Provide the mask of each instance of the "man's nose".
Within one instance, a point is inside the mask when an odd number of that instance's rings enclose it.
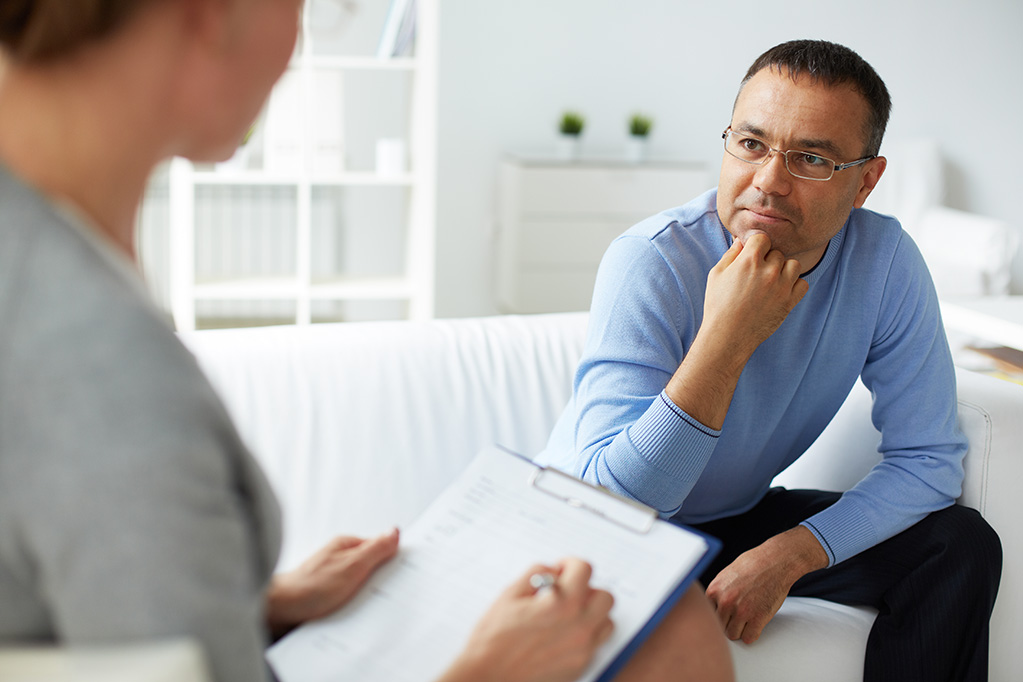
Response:
[[[789,192],[794,178],[787,169],[785,155],[778,151],[772,149],[764,162],[758,166],[754,178],[754,187],[766,194],[784,195]]]

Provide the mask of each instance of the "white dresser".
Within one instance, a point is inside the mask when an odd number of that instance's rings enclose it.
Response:
[[[501,164],[499,185],[496,265],[498,304],[504,313],[537,313],[588,310],[598,264],[609,243],[633,224],[661,210],[684,204],[713,185],[707,169],[699,164],[668,162],[627,163],[622,161],[561,161],[533,158],[509,157]]]

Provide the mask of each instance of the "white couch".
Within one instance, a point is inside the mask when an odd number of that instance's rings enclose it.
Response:
[[[539,451],[570,393],[571,378],[585,337],[586,313],[422,322],[391,322],[195,332],[182,337],[202,363],[274,485],[284,509],[285,541],[280,567],[291,566],[336,533],[371,534],[411,521],[483,446],[496,442],[529,455]],[[992,624],[992,680],[1019,680],[1015,637],[1023,625],[1023,531],[1017,526],[1017,498],[1023,491],[1023,387],[963,371],[959,373],[961,422],[971,441],[963,503],[978,508],[1001,535],[1005,557],[1001,588]],[[789,599],[755,645],[733,647],[739,680],[821,680],[824,669],[832,682],[861,679],[863,648],[874,614],[868,609],[852,609],[812,599]],[[811,452],[781,477],[786,484],[844,490],[877,460],[877,435],[869,421],[869,396],[861,384]]]

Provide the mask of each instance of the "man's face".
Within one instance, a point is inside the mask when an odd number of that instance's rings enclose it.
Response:
[[[799,260],[803,272],[810,270],[822,257],[829,241],[841,229],[853,208],[861,206],[880,177],[886,162],[882,157],[838,172],[827,182],[796,178],[786,170],[784,156],[775,153],[761,166],[749,164],[724,153],[717,199],[719,218],[733,236],[741,241],[758,232],[769,236],[773,246],[787,257]],[[775,149],[809,151],[842,164],[863,157],[866,140],[864,126],[868,113],[868,104],[851,85],[828,86],[812,83],[807,75],[793,80],[788,73],[766,67],[748,81],[737,99],[731,122],[732,130],[759,138]]]

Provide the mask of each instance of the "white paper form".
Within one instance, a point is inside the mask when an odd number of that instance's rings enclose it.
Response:
[[[502,590],[536,563],[551,564],[568,555],[582,558],[594,565],[592,584],[614,594],[614,635],[602,647],[582,680],[595,680],[635,636],[709,549],[706,538],[660,521],[643,533],[619,524],[531,483],[538,467],[527,460],[495,448],[481,453],[467,469],[403,534],[399,555],[378,571],[352,602],[331,617],[302,626],[269,649],[267,658],[282,682],[335,682],[339,680],[421,682],[438,678],[460,653],[475,624]]]

